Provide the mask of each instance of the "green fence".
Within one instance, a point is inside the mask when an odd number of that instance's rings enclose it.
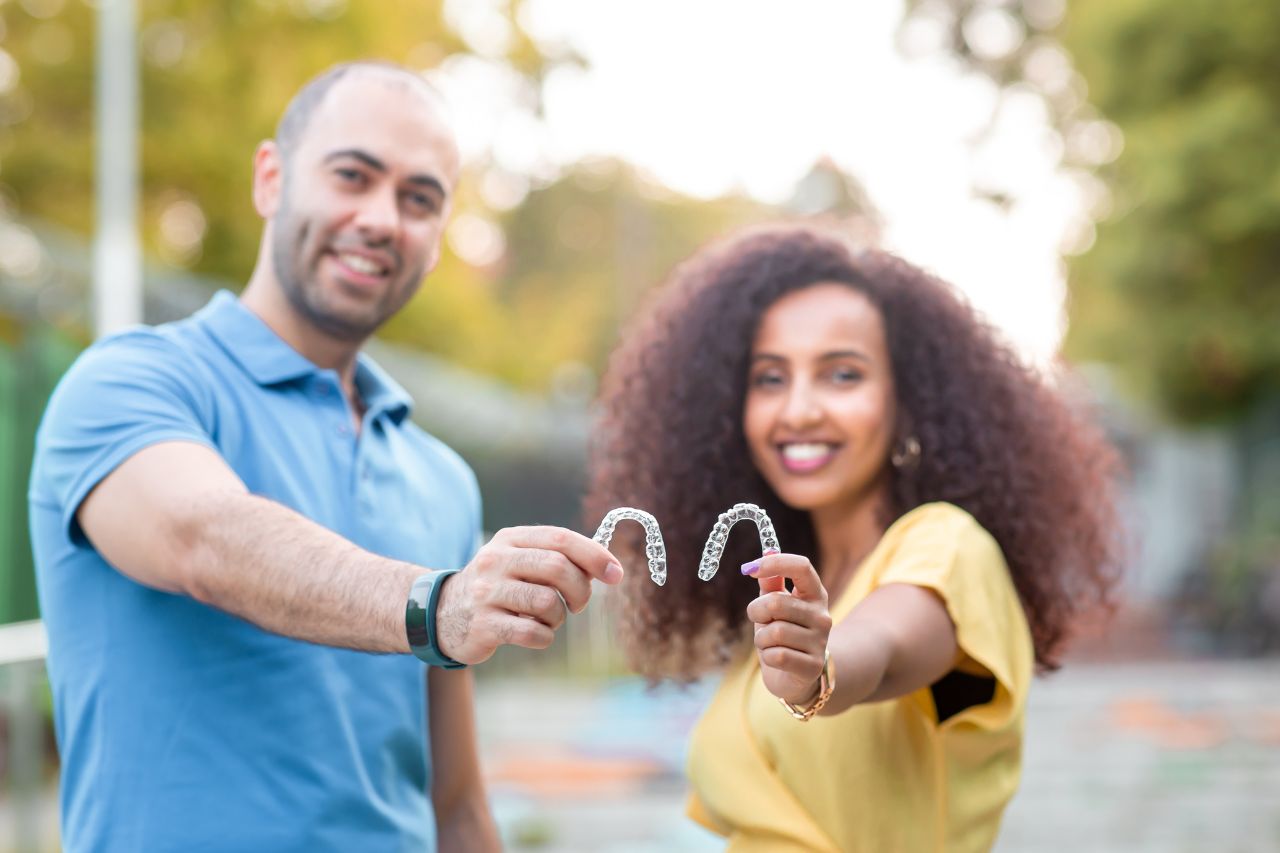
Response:
[[[0,624],[37,618],[38,611],[28,529],[26,494],[35,433],[47,399],[57,381],[78,353],[81,344],[46,325],[33,323],[0,312]]]

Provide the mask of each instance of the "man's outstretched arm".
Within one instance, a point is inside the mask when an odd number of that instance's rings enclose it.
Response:
[[[241,617],[269,631],[307,641],[376,652],[408,652],[404,606],[422,567],[372,554],[279,503],[254,495],[216,452],[199,444],[176,441],[154,444],[131,456],[98,484],[79,507],[77,518],[88,539],[115,568],[142,584],[191,597]],[[483,661],[502,643],[544,649],[565,619],[565,603],[575,613],[587,605],[592,577],[616,584],[622,571],[608,551],[580,534],[556,528],[529,527],[500,532],[461,573],[446,581],[439,603],[440,651],[465,664]]]

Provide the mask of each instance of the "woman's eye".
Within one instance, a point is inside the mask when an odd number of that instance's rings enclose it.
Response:
[[[751,384],[755,387],[772,387],[782,385],[784,380],[781,374],[769,372],[767,373],[760,373],[753,377]]]
[[[834,382],[843,384],[846,383],[852,383],[860,381],[863,377],[862,372],[851,368],[837,368],[832,372],[831,377]]]

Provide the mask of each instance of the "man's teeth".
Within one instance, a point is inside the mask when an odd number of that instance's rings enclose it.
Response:
[[[370,275],[380,275],[384,272],[382,267],[375,262],[363,256],[347,253],[339,254],[340,261],[346,266],[357,272]]]
[[[782,454],[788,461],[803,462],[812,461],[829,455],[834,449],[833,445],[825,443],[799,443],[783,445]]]

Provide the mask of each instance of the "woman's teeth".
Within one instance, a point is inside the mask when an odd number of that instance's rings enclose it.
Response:
[[[782,445],[781,451],[785,461],[801,463],[810,462],[826,457],[834,451],[834,445],[826,443],[798,443]]]

